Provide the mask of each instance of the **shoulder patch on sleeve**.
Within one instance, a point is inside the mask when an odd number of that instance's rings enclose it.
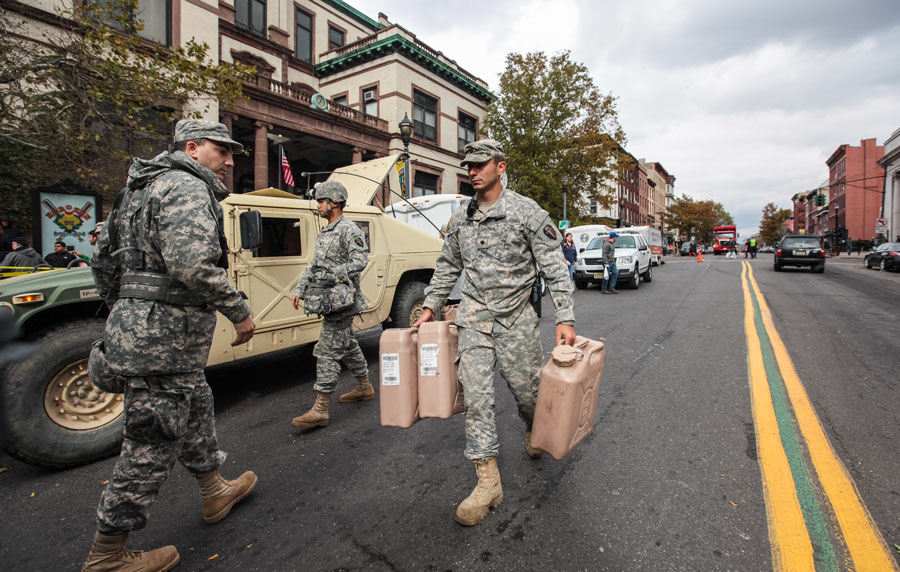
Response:
[[[357,236],[355,239],[355,243],[360,247],[364,247],[365,245],[364,239],[360,236]]]
[[[543,231],[548,238],[552,240],[558,240],[555,228],[549,223],[544,226]]]

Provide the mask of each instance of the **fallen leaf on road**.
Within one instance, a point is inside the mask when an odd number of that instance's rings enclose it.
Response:
[[[733,505],[736,509],[738,506],[738,504],[733,502],[734,501],[729,501],[729,503]]]
[[[193,552],[196,549],[193,547],[189,547],[189,551]]]
[[[294,444],[292,443],[296,443],[296,439],[292,439],[291,443]]]
[[[599,552],[603,553],[605,551],[604,546],[603,548],[602,546],[598,548]]]
[[[606,341],[606,338],[604,337],[600,337],[599,340],[602,341]]]
[[[0,473],[2,473],[8,471],[8,468],[6,467],[0,467]]]
[[[250,544],[245,547],[248,548],[248,549],[252,547],[253,545],[253,543]]]
[[[208,560],[212,560],[218,558],[219,555],[218,554],[214,554],[208,558]]]
[[[324,453],[320,453],[320,456],[325,456],[325,454]]]
[[[897,552],[900,553],[900,545],[896,544],[894,544],[894,547]]]
[[[107,485],[109,482],[109,480],[105,480],[100,482],[101,485]]]
[[[30,494],[30,498],[36,497],[35,496],[35,492],[33,492]]]

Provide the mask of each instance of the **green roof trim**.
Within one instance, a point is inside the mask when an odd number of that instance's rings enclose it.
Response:
[[[483,101],[490,102],[495,98],[494,94],[484,87],[473,81],[452,67],[441,61],[405,37],[399,34],[395,34],[356,49],[327,61],[315,65],[315,70],[317,77],[325,77],[393,53],[400,53],[453,84]]]
[[[374,31],[377,31],[385,27],[377,21],[372,19],[343,1],[339,0],[322,0],[325,4],[329,4],[338,10],[360,22]]]

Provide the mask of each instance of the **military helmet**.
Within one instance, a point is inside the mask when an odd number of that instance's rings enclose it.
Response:
[[[348,196],[347,190],[341,182],[333,181],[325,181],[317,186],[315,190],[315,200],[327,199],[335,203],[346,203]]]

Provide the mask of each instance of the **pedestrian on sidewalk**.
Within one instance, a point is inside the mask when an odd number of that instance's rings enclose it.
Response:
[[[619,294],[615,287],[617,282],[618,274],[615,253],[615,243],[618,236],[617,232],[611,232],[608,238],[603,242],[602,249],[602,261],[605,267],[604,276],[601,282],[601,294]]]
[[[562,245],[563,254],[567,264],[569,273],[570,280],[574,280],[574,268],[577,257],[577,249],[573,241],[573,237],[571,233],[566,233],[565,240]]]
[[[348,196],[345,186],[337,181],[327,181],[316,186],[317,213],[328,222],[316,238],[313,259],[304,271],[292,293],[292,303],[295,309],[299,309],[299,301],[304,299],[304,311],[308,314],[323,314],[323,320],[319,338],[313,350],[316,361],[315,403],[306,413],[293,419],[291,424],[296,427],[323,427],[329,424],[328,406],[331,395],[336,389],[342,361],[346,364],[358,382],[352,391],[339,396],[339,402],[346,403],[373,400],[374,389],[369,379],[367,361],[353,333],[352,324],[355,316],[367,309],[360,288],[360,275],[367,265],[368,251],[364,235],[357,224],[342,215]],[[331,300],[341,300],[341,308],[329,304]]]
[[[498,367],[516,401],[519,415],[525,425],[524,443],[526,454],[536,460],[544,452],[531,446],[531,430],[544,354],[541,347],[538,315],[530,303],[531,286],[542,272],[556,308],[556,343],[573,344],[575,339],[572,281],[568,279],[558,233],[548,213],[533,200],[502,186],[501,177],[506,171],[505,156],[500,142],[484,139],[466,145],[463,162],[476,193],[465,209],[460,208],[453,214],[422,313],[414,328],[434,319],[435,309],[440,308],[461,275],[467,276],[462,287],[462,298],[455,321],[459,328],[458,349],[458,376],[463,387],[466,405],[466,458],[474,462],[478,482],[471,494],[458,505],[455,518],[461,525],[472,526],[482,522],[490,509],[502,504],[503,493],[497,461],[499,442],[494,406],[494,368]],[[511,246],[500,255],[497,251],[496,237],[501,237]]]
[[[221,123],[185,119],[176,123],[173,152],[164,152],[149,160],[133,159],[126,188],[122,190],[95,246],[92,270],[99,293],[110,307],[102,345],[95,345],[89,359],[92,382],[108,392],[120,392],[124,385],[124,437],[119,458],[97,508],[97,532],[82,572],[117,570],[167,571],[181,560],[174,545],[145,552],[124,549],[130,531],[143,528],[161,487],[177,461],[186,467],[199,484],[204,522],[211,525],[227,517],[234,505],[252,492],[258,479],[250,470],[234,481],[226,481],[218,472],[227,454],[218,448],[212,394],[204,375],[219,311],[236,327],[235,346],[252,338],[256,326],[246,301],[228,282],[223,210],[218,202],[229,194],[222,180],[233,165],[232,154],[242,149]]]
[[[848,237],[846,250],[847,250],[847,255],[849,256],[852,254],[853,250],[852,240]]]

